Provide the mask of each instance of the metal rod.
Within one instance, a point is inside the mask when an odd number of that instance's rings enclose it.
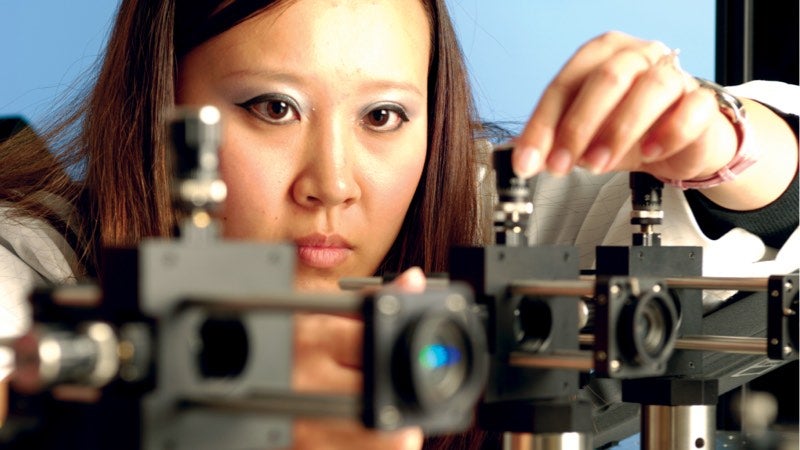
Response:
[[[366,287],[380,287],[383,283],[383,279],[379,277],[346,277],[344,278],[340,278],[338,282],[340,289],[345,290],[359,290]]]
[[[232,298],[218,297],[209,298],[193,297],[184,302],[183,306],[197,306],[213,312],[221,312],[226,313],[248,311],[269,311],[284,310],[297,312],[304,311],[332,313],[348,313],[359,312],[363,301],[363,295],[350,292],[346,292],[334,294],[310,294],[286,292],[272,294],[262,297],[236,297]]]
[[[665,281],[670,288],[684,288],[714,290],[738,290],[752,292],[761,292],[767,290],[768,278],[762,277],[681,277],[677,278],[666,278]]]
[[[340,278],[338,282],[340,289],[349,291],[356,290],[360,290],[365,288],[378,287],[382,286],[384,282],[383,278],[379,277],[343,277],[345,278]],[[429,287],[447,287],[449,284],[449,279],[445,278],[426,278],[426,285]]]
[[[594,368],[594,361],[591,352],[581,351],[570,352],[564,351],[548,354],[533,354],[521,352],[512,352],[509,357],[509,363],[512,366],[553,369],[568,369],[584,371],[588,371]]]
[[[183,399],[183,404],[188,407],[197,407],[225,411],[262,413],[276,415],[285,415],[301,417],[335,417],[353,419],[359,419],[361,411],[361,396],[282,393],[254,393],[245,398],[238,398],[215,396],[193,397]]]
[[[727,353],[746,354],[765,355],[767,352],[767,342],[766,338],[741,337],[731,336],[709,336],[702,335],[698,336],[684,336],[676,340],[675,348],[683,350],[696,350],[720,352]]]
[[[510,282],[510,289],[513,294],[524,295],[575,296],[593,296],[595,292],[595,277],[583,277],[577,280],[514,280]],[[768,279],[763,277],[676,277],[663,279],[669,288],[701,289],[710,290],[738,290],[752,292],[759,292],[767,290]]]
[[[510,290],[512,294],[523,295],[558,296],[594,296],[595,284],[593,280],[512,280],[510,283]]]
[[[767,338],[728,336],[712,336],[698,335],[696,336],[684,336],[676,340],[675,349],[684,350],[696,350],[725,353],[766,355],[767,351]],[[579,344],[583,346],[593,346],[596,338],[590,334],[579,334]]]

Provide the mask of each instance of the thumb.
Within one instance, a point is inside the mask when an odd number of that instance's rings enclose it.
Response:
[[[427,283],[426,278],[420,267],[413,267],[405,271],[394,280],[393,284],[405,292],[416,293],[424,292]]]

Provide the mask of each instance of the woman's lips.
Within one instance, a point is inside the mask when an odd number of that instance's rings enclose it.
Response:
[[[315,234],[294,240],[297,247],[297,254],[301,263],[308,266],[320,269],[329,269],[341,264],[349,257],[353,250],[351,245],[344,239],[337,235],[332,235],[328,236],[320,234]]]

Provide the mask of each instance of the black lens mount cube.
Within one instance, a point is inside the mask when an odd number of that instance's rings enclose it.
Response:
[[[613,378],[635,378],[662,375],[665,371],[667,362],[671,357],[675,344],[678,326],[678,318],[674,299],[670,295],[665,283],[656,279],[629,277],[601,277],[597,278],[595,290],[595,325],[594,358],[595,370],[599,376]]]
[[[385,430],[391,430],[407,426],[419,426],[428,434],[454,433],[465,430],[471,423],[475,406],[485,386],[489,362],[484,329],[480,322],[471,291],[465,284],[452,283],[446,288],[432,288],[423,293],[411,294],[388,288],[374,294],[365,299],[362,311],[365,328],[363,354],[364,391],[362,419],[367,427]]]
[[[702,247],[688,246],[601,246],[596,248],[596,272],[598,277],[616,275],[649,278],[695,277],[702,276],[702,261],[703,251]],[[677,301],[679,324],[677,337],[703,334],[703,318],[702,291],[698,289],[670,289],[670,293]],[[703,360],[701,351],[693,350],[675,350],[668,362],[664,376],[700,376],[703,372]]]
[[[514,400],[548,399],[573,395],[578,391],[579,374],[575,370],[520,367],[508,365],[509,354],[516,351],[545,353],[578,350],[578,298],[563,296],[532,297],[512,294],[509,286],[516,280],[576,280],[579,275],[577,250],[573,247],[560,246],[509,247],[496,245],[481,247],[455,247],[451,249],[449,271],[451,279],[467,282],[476,292],[476,301],[488,310],[487,326],[489,347],[492,359],[489,384],[485,397],[486,402]],[[532,323],[523,319],[526,314],[539,319]],[[549,316],[543,318],[543,311]]]

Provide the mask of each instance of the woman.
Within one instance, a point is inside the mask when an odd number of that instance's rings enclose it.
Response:
[[[298,246],[297,290],[333,290],[339,277],[372,275],[419,267],[426,271],[446,271],[449,246],[481,242],[477,167],[481,159],[473,138],[476,123],[463,62],[443,1],[222,1],[218,2],[129,0],[122,3],[98,80],[85,104],[47,140],[73,133],[75,139],[58,155],[68,162],[85,161],[84,178],[75,184],[42,145],[22,135],[4,144],[0,156],[12,170],[0,174],[0,195],[15,206],[2,214],[25,223],[27,229],[42,230],[30,217],[46,219],[64,232],[44,232],[63,259],[37,268],[17,250],[12,261],[31,277],[57,281],[87,274],[104,277],[96,256],[101,246],[130,246],[146,236],[168,236],[175,220],[170,208],[164,124],[173,105],[215,104],[224,114],[225,135],[221,150],[221,169],[229,188],[229,200],[220,215],[228,238],[292,241]],[[545,169],[561,176],[578,164],[598,173],[637,169],[671,180],[710,179],[737,154],[741,139],[710,93],[677,69],[666,47],[612,32],[588,43],[570,60],[548,89],[516,144],[515,169],[526,176]],[[322,314],[297,317],[293,386],[300,391],[356,392],[360,387],[359,321]],[[727,209],[742,210],[763,207],[781,196],[796,172],[797,143],[785,121],[760,105],[749,103],[750,138],[754,142],[772,141],[758,162],[733,181],[709,187],[702,194]],[[419,448],[423,438],[417,429],[379,435],[346,421],[297,420],[293,439],[297,448]],[[411,269],[397,282],[411,291],[425,286],[421,270]],[[52,208],[54,195],[74,206],[77,214],[61,216]],[[481,444],[477,435],[438,443],[442,448]],[[61,235],[67,235],[78,256],[73,258]]]

